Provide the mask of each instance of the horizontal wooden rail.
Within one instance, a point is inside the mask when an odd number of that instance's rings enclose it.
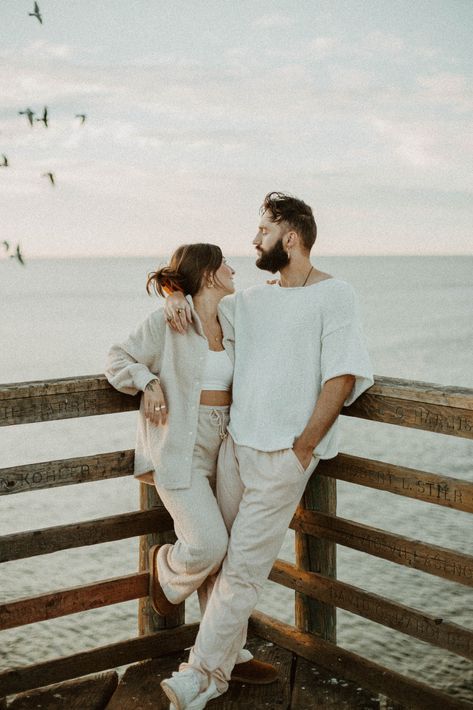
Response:
[[[93,609],[144,597],[148,595],[148,589],[149,577],[148,572],[137,573],[64,589],[36,596],[9,601],[0,605],[0,630],[16,627]]]
[[[473,660],[473,631],[435,617],[340,581],[312,572],[306,572],[287,562],[277,559],[270,575],[270,580],[325,603],[330,604],[449,651]]]
[[[339,454],[336,458],[319,462],[316,473],[347,482],[353,483],[450,508],[467,512],[473,512],[473,483],[465,480],[419,470],[399,466],[379,461],[354,456],[346,454]]]
[[[437,576],[469,586],[473,586],[473,557],[456,551],[422,542],[331,515],[299,508],[291,523],[291,527],[297,531],[332,541],[350,548]]]
[[[150,658],[157,658],[181,651],[193,644],[198,628],[198,624],[192,624],[170,629],[104,646],[72,655],[28,666],[11,669],[0,673],[0,697],[5,696],[55,683],[127,664],[133,663]]]
[[[343,414],[388,423],[469,438],[473,438],[473,390],[377,376],[374,385],[348,408],[343,410]],[[0,385],[0,426],[129,411],[139,408],[139,398],[121,394],[112,388],[102,374],[53,380]]]
[[[473,437],[473,412],[469,409],[465,409],[448,405],[436,405],[415,400],[411,400],[385,396],[384,394],[372,394],[370,389],[360,397],[349,407],[343,409],[342,413],[348,416],[356,417],[384,423],[472,439]]]
[[[66,459],[62,459],[0,469],[0,495],[11,494],[108,479],[125,476],[133,474],[134,450],[119,451]]]
[[[140,398],[122,394],[111,387],[103,375],[94,375],[53,380],[0,385],[0,426],[40,422],[136,410],[139,406]]]
[[[0,538],[0,562],[16,560],[68,549],[124,539],[160,531],[166,531],[174,529],[172,519],[166,509],[160,508],[147,511],[140,511],[122,514],[76,523],[51,527],[7,535]]]
[[[456,699],[438,690],[389,669],[309,633],[303,632],[268,616],[260,612],[254,612],[250,621],[250,630],[259,636],[275,644],[291,651],[311,662],[321,665],[338,677],[353,681],[373,691],[387,696],[410,708],[418,710],[432,710],[437,707],[446,710],[473,710],[473,704]]]

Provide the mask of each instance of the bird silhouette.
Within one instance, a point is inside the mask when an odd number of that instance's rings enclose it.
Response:
[[[84,124],[87,117],[86,114],[76,114],[75,117],[81,119],[81,125],[83,125]]]
[[[35,112],[34,112],[29,108],[25,109],[27,110],[19,111],[18,114],[21,115],[26,115],[28,119],[31,126],[33,126],[33,117]]]
[[[9,165],[8,159],[6,155],[5,157],[5,154],[2,154],[3,159],[3,163],[0,163],[0,167],[8,167]]]
[[[18,260],[20,264],[25,265],[24,259],[20,249],[20,245],[18,244],[16,248],[15,253],[10,255],[10,258],[14,258]]]
[[[28,13],[30,17],[31,16],[35,17],[39,20],[40,24],[43,24],[39,6],[38,5],[36,1],[34,4],[34,10],[32,13]]]
[[[35,121],[39,122],[43,122],[45,125],[45,127],[48,127],[48,111],[46,105],[43,110],[43,114],[42,118],[36,118]]]
[[[55,178],[53,173],[51,172],[47,172],[42,175],[48,177],[52,185],[55,186]]]
[[[6,240],[3,240],[2,243],[6,251],[9,251],[10,247],[10,243]]]

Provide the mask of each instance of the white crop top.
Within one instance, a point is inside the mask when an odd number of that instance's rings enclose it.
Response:
[[[208,390],[227,391],[231,389],[233,377],[233,367],[230,358],[225,350],[219,351],[213,351],[209,349],[203,374],[202,383],[202,390]]]

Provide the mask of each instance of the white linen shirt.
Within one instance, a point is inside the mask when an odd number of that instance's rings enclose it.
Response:
[[[349,284],[339,279],[331,278],[306,287],[284,288],[277,285],[256,286],[226,297],[220,303],[221,323],[234,327],[235,347],[235,364],[233,386],[233,400],[230,411],[229,431],[236,443],[263,451],[273,451],[292,447],[295,438],[302,433],[312,413],[321,390],[327,380],[341,375],[350,374],[356,377],[353,388],[345,402],[346,407],[373,384],[372,368],[362,334],[355,293]],[[338,452],[338,418],[314,450],[314,455],[322,459],[333,458]]]
[[[157,426],[148,421],[144,414],[144,402],[142,397],[139,411],[134,464],[134,477],[151,472],[164,488],[177,489],[190,487],[192,454],[195,445],[202,379],[208,351],[208,342],[203,331],[201,322],[193,306],[192,297],[186,296],[191,306],[193,322],[184,336],[175,332],[166,324],[163,308],[153,311],[123,343],[113,345],[109,351],[105,374],[110,384],[121,392],[132,395],[144,390],[149,382],[159,376],[168,408],[167,424]],[[234,363],[233,338],[229,339],[229,325],[222,325],[224,337],[223,346]]]

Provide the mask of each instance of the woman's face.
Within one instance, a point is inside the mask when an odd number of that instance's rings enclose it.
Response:
[[[233,281],[233,277],[235,273],[234,269],[227,263],[225,258],[223,258],[222,263],[218,270],[215,273],[215,287],[220,288],[227,294],[232,293],[236,290],[235,289]]]

